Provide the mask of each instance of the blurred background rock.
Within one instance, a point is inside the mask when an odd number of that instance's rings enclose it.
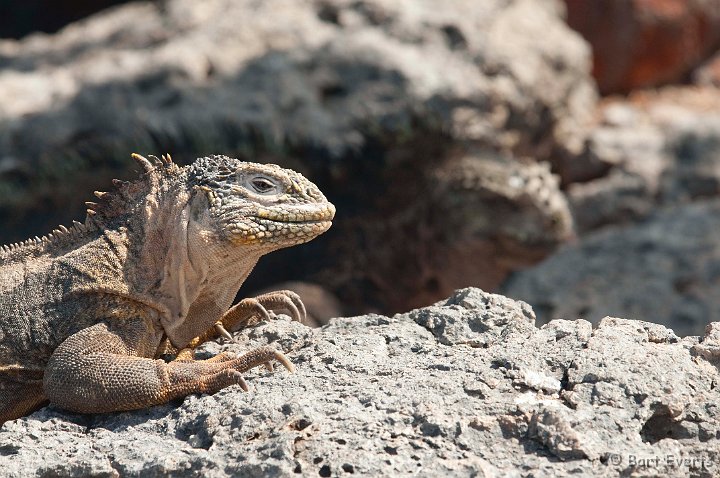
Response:
[[[295,168],[313,179],[339,209],[334,228],[314,242],[264,257],[240,294],[244,295],[287,281],[303,282],[311,290],[319,323],[328,315],[402,311],[447,297],[453,289],[473,285],[529,301],[541,320],[581,317],[596,321],[608,314],[664,323],[680,334],[701,333],[704,324],[720,318],[720,197],[720,0],[457,0],[441,4],[430,0],[208,0],[168,0],[157,2],[0,2],[0,149],[0,242],[7,243],[46,233],[58,224],[81,218],[94,189],[109,189],[112,177],[132,178],[130,153],[169,153],[184,165],[199,156],[218,153]]]

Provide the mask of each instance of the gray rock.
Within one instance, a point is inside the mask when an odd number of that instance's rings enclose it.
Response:
[[[577,157],[574,166],[575,170],[568,182],[568,197],[577,229],[581,234],[611,224],[625,224],[641,220],[661,208],[707,198],[720,196],[720,96],[715,88],[668,88],[654,92],[640,92],[627,99],[610,99],[598,110],[602,121],[590,131],[584,153]]]
[[[573,222],[566,198],[548,164],[518,160],[486,151],[463,151],[450,155],[446,161],[424,172],[424,178],[405,183],[415,194],[409,196],[406,188],[394,195],[394,200],[386,200],[375,215],[356,221],[347,241],[342,244],[343,267],[341,271],[335,269],[325,282],[336,285],[338,277],[354,277],[355,281],[346,281],[353,287],[364,278],[373,281],[360,304],[367,304],[369,299],[381,301],[383,311],[405,311],[432,303],[469,284],[494,291],[511,272],[536,263],[573,236]]]
[[[436,305],[393,317],[374,315],[334,320],[318,330],[282,319],[237,334],[238,344],[207,344],[204,354],[273,343],[287,351],[298,373],[257,371],[247,376],[253,388],[248,394],[233,386],[211,396],[191,396],[175,403],[134,412],[87,416],[46,408],[0,427],[0,463],[4,476],[315,476],[389,476],[393,475],[445,476],[716,476],[720,460],[717,442],[720,432],[719,368],[691,350],[701,344],[717,343],[718,323],[708,330],[708,337],[679,339],[661,326],[622,319],[605,319],[594,331],[587,321],[553,321],[539,329],[534,327],[532,310],[526,304],[473,289],[464,289]]]
[[[19,41],[0,41],[0,239],[9,243],[42,233],[84,215],[83,201],[92,198],[92,191],[108,187],[111,176],[130,177],[128,153],[171,153],[180,164],[201,155],[221,153],[283,164],[309,175],[341,211],[330,234],[306,247],[277,253],[277,268],[271,255],[251,277],[255,289],[291,279],[319,281],[306,272],[320,269],[316,257],[322,257],[328,273],[322,283],[356,310],[403,310],[431,303],[470,283],[492,288],[512,270],[537,261],[564,240],[572,222],[564,198],[541,161],[553,162],[580,152],[596,100],[588,45],[564,24],[560,0],[461,0],[439,7],[433,0],[271,0],[211,1],[171,0],[160,2],[134,2],[90,17],[53,35],[35,35]],[[433,199],[444,190],[430,178],[465,150],[484,150],[508,158],[509,168],[521,169],[517,158],[529,157],[528,173],[547,187],[525,190],[523,196],[504,198],[503,223],[513,225],[510,231],[479,231],[447,223],[445,215],[433,209]],[[497,189],[482,186],[442,198],[457,205],[457,216],[472,214],[489,224],[499,223],[494,215],[463,206],[465,197],[497,196]],[[460,264],[483,263],[468,276],[448,274],[447,260]],[[387,270],[379,271],[388,256],[397,260]],[[366,226],[382,222],[386,231]]]
[[[708,322],[720,316],[720,296],[717,285],[720,272],[720,200],[715,199],[672,208],[659,212],[644,222],[631,226],[611,228],[588,235],[577,243],[564,248],[537,266],[517,273],[503,286],[503,294],[531,303],[542,323],[555,318],[571,319],[581,317],[596,323],[603,317],[610,315],[657,322],[671,328],[680,335],[696,334],[700,335]]]
[[[426,123],[432,130],[449,132],[453,141],[470,141],[507,150],[526,152],[539,159],[549,159],[555,149],[579,149],[583,140],[575,131],[591,115],[595,97],[589,73],[589,50],[585,43],[563,24],[559,1],[460,1],[438,10],[432,1],[343,0],[239,2],[171,0],[162,4],[138,2],[112,9],[71,25],[55,35],[36,34],[22,41],[0,41],[0,158],[11,156],[23,161],[13,174],[0,179],[0,200],[3,208],[16,207],[19,214],[48,197],[76,196],[78,183],[72,174],[91,170],[97,179],[126,168],[127,151],[176,151],[181,159],[192,159],[194,154],[221,151],[305,153],[305,168],[339,174],[353,170],[347,164],[320,164],[325,157],[350,162],[371,137],[381,139],[400,135],[404,143],[428,131],[415,125]],[[18,174],[33,184],[31,192],[12,185]]]

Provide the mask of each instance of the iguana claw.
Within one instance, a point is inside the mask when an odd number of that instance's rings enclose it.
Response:
[[[295,292],[287,290],[281,290],[260,295],[254,298],[245,298],[227,311],[220,322],[225,330],[236,331],[263,321],[269,321],[277,317],[273,311],[283,310],[288,312],[292,320],[302,323],[307,319],[306,309],[301,299]],[[221,330],[216,328],[219,335],[228,338]]]
[[[222,323],[222,322],[219,321],[214,324],[214,328],[217,333],[221,336],[228,340],[228,341],[233,342],[234,340],[233,336],[226,330]]]

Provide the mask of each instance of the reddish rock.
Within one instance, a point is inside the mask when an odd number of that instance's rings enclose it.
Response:
[[[566,0],[568,24],[583,35],[592,45],[594,56],[594,75],[602,93],[626,92],[632,89],[686,81],[692,71],[720,47],[720,0]]]

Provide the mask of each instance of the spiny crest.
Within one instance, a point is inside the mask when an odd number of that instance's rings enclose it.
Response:
[[[125,214],[129,205],[138,200],[139,195],[146,194],[164,179],[177,176],[181,170],[172,160],[170,154],[164,154],[159,158],[153,155],[146,157],[132,152],[131,157],[141,167],[140,179],[135,181],[124,181],[116,179],[111,180],[115,190],[109,192],[95,191],[94,194],[100,202],[86,202],[88,216],[92,217],[99,214],[107,218]]]
[[[161,156],[161,159],[153,155],[149,155],[150,159],[146,158],[141,155],[136,153],[132,153],[131,156],[141,167],[145,174],[151,173],[159,170],[171,174],[176,173],[179,168],[174,163],[169,153]]]
[[[22,257],[41,253],[51,246],[55,248],[70,244],[78,237],[96,228],[98,224],[91,218],[98,214],[106,218],[117,216],[128,212],[128,206],[136,203],[140,195],[146,194],[164,178],[175,176],[182,170],[172,160],[170,154],[162,155],[160,159],[150,154],[149,159],[133,152],[132,157],[142,169],[141,178],[135,181],[124,181],[113,179],[114,191],[110,192],[95,191],[94,193],[100,202],[86,202],[88,218],[84,224],[74,220],[72,227],[59,226],[50,233],[42,237],[37,236],[24,241],[6,245],[0,245],[0,260],[7,261],[17,257]]]
[[[0,260],[12,259],[16,255],[23,257],[42,252],[48,245],[61,246],[69,244],[78,237],[88,232],[93,227],[73,220],[73,224],[69,228],[61,225],[50,233],[40,237],[36,236],[21,242],[0,246]]]

